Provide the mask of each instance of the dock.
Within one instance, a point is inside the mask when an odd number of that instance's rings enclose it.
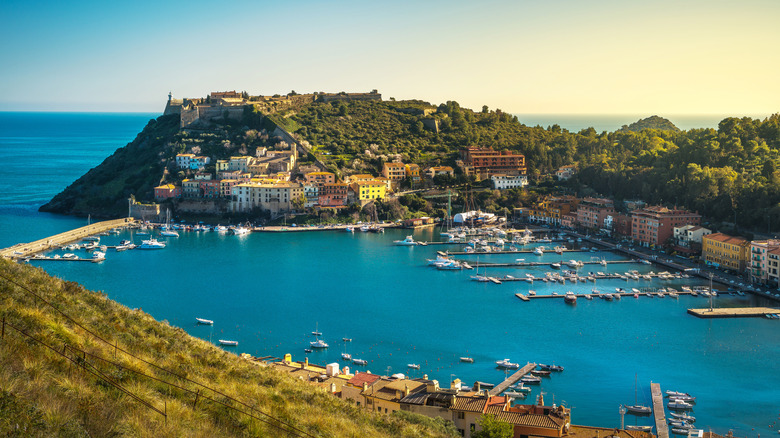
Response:
[[[502,250],[498,251],[474,251],[470,252],[460,251],[450,251],[448,255],[490,255],[513,254],[534,254],[534,250]],[[555,253],[561,256],[566,253],[589,253],[598,254],[599,252],[612,251],[608,249],[602,249],[598,251],[594,251],[577,249],[568,249],[562,253]],[[427,242],[432,245],[447,244],[454,244],[456,243],[444,242]],[[457,243],[462,245],[465,243]]]
[[[619,292],[599,291],[598,293],[592,292],[587,294],[583,293],[573,294],[578,298],[586,298],[586,295],[590,295],[592,299],[602,298],[603,295],[609,294],[613,296],[619,295],[621,297],[633,297],[634,292]],[[519,293],[515,294],[518,298],[524,301],[530,301],[533,299],[545,299],[564,298],[566,293],[562,291],[555,295],[550,294],[538,295],[525,295]],[[675,298],[669,296],[668,292],[660,292],[654,288],[644,288],[640,290],[639,297],[647,297],[647,294],[654,298],[659,298],[660,293],[664,293],[664,299],[668,298],[674,300]],[[693,291],[678,291],[674,292],[679,295],[691,295]],[[767,313],[780,313],[780,309],[768,309],[775,311]],[[753,316],[763,316],[763,313],[759,315],[750,315]],[[695,309],[689,309],[689,314],[691,310],[697,310]],[[705,310],[709,313],[709,308]],[[701,311],[706,309],[697,309]]]
[[[55,261],[78,262],[87,262],[98,263],[103,261],[107,258],[104,257],[96,258],[89,257],[85,258],[67,258],[61,257],[57,258],[53,257],[33,257],[31,258],[25,258],[24,260],[29,262],[32,261]]]
[[[489,391],[489,393],[492,397],[498,395],[502,393],[517,382],[523,377],[537,367],[537,363],[526,363],[528,364],[521,368],[498,385]]]
[[[521,293],[516,293],[515,296],[520,299],[524,301],[530,301],[530,299],[525,295]]]
[[[52,249],[58,248],[62,246],[82,239],[86,237],[108,231],[114,228],[118,228],[133,225],[136,221],[131,217],[126,218],[99,222],[32,242],[28,243],[22,243],[0,250],[0,257],[18,259],[22,258],[27,258],[34,254]]]
[[[707,308],[699,309],[688,309],[687,313],[700,318],[729,318],[752,317],[763,317],[768,314],[780,314],[780,309],[776,308],[762,307],[745,307],[741,308],[717,308],[711,309]]]
[[[656,434],[658,438],[669,438],[669,432],[665,417],[664,402],[663,395],[661,391],[660,384],[651,382],[651,391],[653,407],[653,414],[655,422]]]

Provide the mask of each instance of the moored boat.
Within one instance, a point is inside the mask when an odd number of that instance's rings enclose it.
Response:
[[[353,363],[357,365],[367,365],[367,360],[354,358],[356,359],[352,359],[352,363]]]
[[[474,359],[470,357],[461,357],[459,358],[460,362],[469,363],[474,363]]]
[[[407,364],[407,368],[419,370],[420,369],[420,365],[418,364]]]
[[[685,410],[689,410],[693,408],[692,404],[685,401],[673,399],[674,400],[669,401],[667,405],[668,408],[670,409]]]
[[[238,346],[238,341],[228,340],[224,340],[220,339],[219,342],[221,345],[228,346]]]
[[[143,240],[142,243],[136,248],[141,249],[161,249],[165,248],[165,244],[158,241],[154,238],[149,238],[151,239]]]
[[[196,322],[197,324],[208,325],[212,325],[214,324],[213,320],[210,320],[196,317]]]
[[[497,367],[501,369],[519,369],[519,364],[515,363],[513,363],[508,359],[503,359],[495,362]]]
[[[634,414],[647,415],[651,413],[652,412],[652,408],[648,406],[638,405],[625,405],[625,410],[626,408],[627,413]]]
[[[577,300],[577,296],[572,291],[568,291],[565,295],[563,300],[567,303],[571,304],[575,304]]]
[[[394,244],[400,246],[414,246],[418,244],[418,243],[414,241],[414,239],[412,235],[408,235],[404,240],[397,240],[393,241]]]
[[[639,425],[626,425],[625,428],[627,430],[649,432],[652,430],[653,426]]]
[[[538,364],[539,369],[544,370],[552,371],[561,372],[564,370],[564,366],[552,365],[542,364]]]
[[[527,384],[540,384],[541,382],[541,378],[537,376],[530,375],[526,375],[521,378],[520,381]]]

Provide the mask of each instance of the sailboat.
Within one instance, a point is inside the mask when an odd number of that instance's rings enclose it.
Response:
[[[322,333],[318,331],[318,323],[317,325],[314,332],[311,333],[315,336],[316,341],[311,341],[310,344],[311,348],[316,349],[324,349],[330,347],[327,343],[320,339],[319,338],[322,334]]]
[[[347,353],[347,339],[349,338],[344,338],[344,351],[341,355],[342,360],[351,361],[352,357],[351,354]]]
[[[170,227],[170,211],[168,208],[166,211],[167,217],[166,224],[162,229],[161,234],[160,232],[161,236],[170,237],[179,237],[179,236],[178,232],[177,232]]]
[[[635,405],[625,405],[626,412],[630,414],[639,415],[649,415],[651,412],[651,407],[648,406],[638,405],[637,380],[637,376],[635,373]]]

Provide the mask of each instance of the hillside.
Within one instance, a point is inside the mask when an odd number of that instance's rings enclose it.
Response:
[[[676,132],[681,131],[672,122],[667,119],[654,115],[653,116],[640,120],[629,125],[624,125],[619,131],[628,131],[639,132],[645,129],[652,129],[674,131]]]
[[[14,437],[87,437],[149,437],[172,436],[201,437],[295,436],[340,437],[427,437],[448,436],[441,423],[417,416],[382,416],[360,410],[325,392],[273,369],[258,366],[154,319],[140,310],[131,310],[77,284],[50,277],[43,270],[0,260],[0,312],[4,319],[3,335],[0,341],[0,435]]]

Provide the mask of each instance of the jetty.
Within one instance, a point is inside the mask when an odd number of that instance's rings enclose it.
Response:
[[[63,245],[80,240],[86,237],[108,231],[114,228],[126,227],[135,224],[135,219],[129,216],[128,218],[118,219],[99,222],[32,242],[26,243],[22,243],[0,250],[0,257],[15,259],[23,259],[40,252],[61,247]]]
[[[653,412],[655,423],[657,438],[669,438],[668,426],[666,422],[664,407],[663,395],[661,391],[660,384],[651,382],[651,391],[653,407]]]
[[[523,377],[530,372],[536,368],[537,364],[535,363],[526,363],[528,364],[521,368],[498,385],[489,391],[489,393],[492,397],[498,395],[502,393],[517,382]]]
[[[604,290],[606,291],[573,294],[578,298],[586,298],[586,295],[589,295],[593,298],[604,298],[601,296],[609,294],[613,296],[619,295],[621,297],[633,297],[634,292],[621,292]],[[546,294],[526,295],[519,293],[515,294],[516,297],[524,301],[529,301],[533,299],[544,299],[565,298],[565,292],[561,291],[556,295]],[[673,300],[675,298],[669,297],[669,291],[664,291],[653,288],[642,288],[638,294],[639,297],[647,297],[649,295],[653,297],[658,297],[660,293],[665,297]],[[780,313],[779,309],[762,308],[772,311],[750,316],[762,316],[766,313],[774,314],[775,313]],[[679,295],[691,295],[694,291],[684,291],[676,290],[675,293]],[[691,310],[700,310],[709,312],[709,309],[690,309],[687,311],[691,314]],[[725,310],[735,310],[733,309],[722,309]]]
[[[780,309],[776,308],[762,307],[743,307],[739,308],[715,308],[711,309],[707,308],[699,309],[687,309],[687,313],[700,318],[729,318],[752,317],[763,317],[768,314],[780,314]]]

